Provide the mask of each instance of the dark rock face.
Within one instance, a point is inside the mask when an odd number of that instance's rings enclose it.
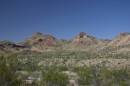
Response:
[[[83,38],[86,34],[85,32],[80,32],[79,34],[79,38]]]
[[[38,42],[42,42],[43,40],[44,39],[39,39]]]

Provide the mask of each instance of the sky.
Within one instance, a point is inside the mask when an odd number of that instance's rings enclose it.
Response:
[[[6,40],[18,43],[24,40],[29,37],[36,32],[40,32],[44,34],[48,34],[52,35],[58,39],[71,39],[75,37],[79,32],[85,32],[90,35],[91,35],[100,39],[111,39],[115,38],[118,34],[125,32],[130,32],[130,0],[0,0],[0,40]]]

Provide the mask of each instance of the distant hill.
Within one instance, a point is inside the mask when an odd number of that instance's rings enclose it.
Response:
[[[6,52],[10,52],[10,51],[14,52],[15,51],[19,51],[25,49],[26,47],[22,45],[19,45],[9,41],[0,41],[0,51],[1,53]]]
[[[18,43],[24,46],[30,47],[34,49],[34,48],[37,49],[43,50],[41,49],[45,50],[57,48],[62,46],[62,41],[60,41],[54,37],[50,35],[45,35],[39,32],[36,33],[35,33],[30,37],[28,38],[24,41],[20,43]]]
[[[74,49],[78,49],[82,50],[83,48],[83,50],[93,47],[102,46],[106,44],[107,42],[103,40],[98,39],[92,36],[88,35],[84,32],[80,32],[75,38],[71,40],[71,42],[65,45],[65,48],[68,49],[72,49],[72,50]]]
[[[33,51],[42,52],[47,51],[64,50],[72,50],[89,51],[100,51],[105,50],[103,51],[108,51],[107,49],[109,48],[110,50],[110,48],[117,51],[130,51],[128,48],[129,48],[130,42],[130,33],[127,33],[129,32],[119,34],[118,36],[111,40],[107,40],[99,39],[95,37],[89,35],[84,32],[80,32],[77,36],[70,40],[58,39],[52,36],[53,35],[48,35],[40,33],[41,32],[37,32],[35,33],[31,36],[24,40],[23,42],[16,44],[12,42],[6,41],[0,41],[0,52],[11,52],[24,51],[28,50],[26,51]],[[115,47],[119,47],[117,48],[115,50]]]
[[[127,33],[122,33],[119,35],[109,43],[108,42],[108,46],[121,46],[130,44],[130,33],[126,32]]]

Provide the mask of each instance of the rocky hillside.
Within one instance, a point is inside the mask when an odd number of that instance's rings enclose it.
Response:
[[[102,46],[106,44],[107,42],[108,41],[98,39],[92,36],[88,35],[84,32],[80,32],[75,38],[71,40],[71,42],[65,45],[65,48],[68,49],[82,49],[80,50],[84,49],[82,50],[87,49],[93,47]]]
[[[118,46],[129,45],[130,43],[130,33],[122,33],[119,35],[109,43],[108,42],[108,46]]]
[[[56,48],[61,47],[62,43],[62,42],[58,40],[54,37],[50,35],[43,35],[42,33],[38,32],[36,33],[35,33],[30,37],[28,38],[24,41],[20,43],[19,44],[30,47],[32,50],[32,48],[35,49],[33,48],[38,49],[47,49],[45,50]]]
[[[16,44],[12,42],[6,41],[1,41],[0,44],[0,52],[4,52],[17,51],[27,50],[32,51],[36,51],[40,52],[47,51],[53,51],[61,49],[66,50],[80,50],[85,51],[87,50],[96,52],[97,51],[106,51],[110,50],[115,51],[120,51],[118,52],[125,51],[123,52],[127,51],[125,50],[130,51],[128,47],[130,46],[130,33],[122,33],[112,40],[105,40],[99,39],[89,35],[84,32],[80,32],[76,37],[70,40],[58,39],[57,39],[54,37],[50,35],[46,35],[39,32],[35,33],[30,37],[23,41],[23,42]]]
[[[10,52],[19,51],[25,49],[27,47],[20,45],[18,45],[12,42],[8,41],[0,41],[0,52],[2,53],[6,52]]]

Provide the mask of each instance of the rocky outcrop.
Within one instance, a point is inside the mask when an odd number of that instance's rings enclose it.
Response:
[[[83,45],[81,44],[86,45],[91,45],[99,43],[98,42],[96,38],[86,34],[85,32],[80,32],[79,35],[78,35],[74,38],[72,42],[77,44],[78,45]]]
[[[78,36],[76,37],[78,38],[82,38],[87,35],[86,34],[85,32],[84,32],[80,32]]]

